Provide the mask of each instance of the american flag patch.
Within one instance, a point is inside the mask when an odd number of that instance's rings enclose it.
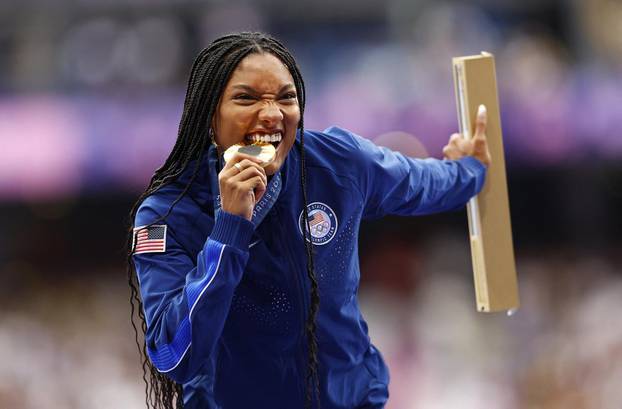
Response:
[[[323,212],[318,211],[312,215],[309,221],[310,226],[313,227],[325,221],[326,220],[323,215]]]
[[[150,253],[165,252],[166,248],[166,239],[167,225],[153,225],[148,227],[144,226],[134,228],[133,245],[134,250],[133,254]]]

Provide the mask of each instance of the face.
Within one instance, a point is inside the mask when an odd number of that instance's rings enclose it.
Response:
[[[276,149],[275,159],[265,167],[266,174],[271,175],[279,170],[293,145],[300,118],[300,112],[294,80],[286,66],[276,57],[269,53],[255,53],[249,55],[242,60],[234,71],[222,94],[213,123],[216,142],[224,150],[235,144],[260,138],[271,140]]]

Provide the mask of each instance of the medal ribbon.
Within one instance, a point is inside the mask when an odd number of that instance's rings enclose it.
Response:
[[[268,185],[266,190],[260,201],[254,207],[251,221],[256,226],[258,226],[273,206],[278,197],[282,187],[282,182],[280,170],[272,178]],[[211,144],[208,150],[208,160],[210,183],[211,189],[214,196],[214,219],[221,208],[221,201],[219,189],[218,174],[223,167],[222,158],[219,154],[215,145]]]

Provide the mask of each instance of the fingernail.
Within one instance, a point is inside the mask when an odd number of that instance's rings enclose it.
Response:
[[[486,105],[480,104],[478,108],[478,114],[477,112],[478,117],[480,117],[486,114],[487,110],[485,106]]]

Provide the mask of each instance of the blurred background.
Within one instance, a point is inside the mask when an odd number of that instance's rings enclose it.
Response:
[[[514,316],[476,313],[465,211],[414,219],[391,218],[363,225],[360,239],[362,272],[360,298],[373,341],[381,350],[392,372],[388,409],[621,408],[622,400],[622,326],[617,317],[622,307],[622,139],[619,134],[622,111],[622,3],[618,0],[429,1],[417,0],[292,2],[280,0],[235,1],[161,0],[3,0],[0,4],[0,408],[141,408],[144,402],[139,360],[131,327],[124,258],[129,209],[174,144],[189,69],[197,52],[220,34],[247,29],[266,31],[283,40],[299,60],[308,88],[307,128],[320,130],[335,124],[414,156],[441,156],[441,148],[457,126],[450,57],[489,51],[496,55],[512,219],[522,307]]]

